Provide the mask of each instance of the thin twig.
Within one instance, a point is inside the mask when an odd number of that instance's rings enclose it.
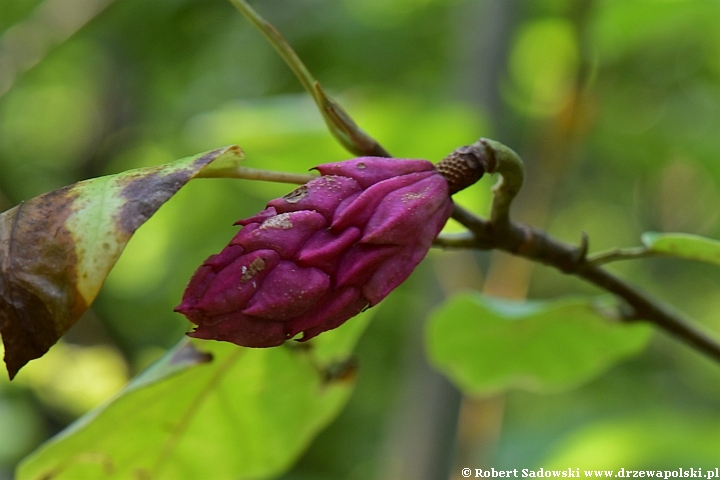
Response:
[[[469,232],[465,232],[454,234],[442,234],[435,238],[432,245],[443,248],[475,248],[477,241],[475,235],[468,231]]]
[[[316,80],[293,49],[286,41],[274,26],[265,20],[244,0],[228,0],[235,6],[267,39],[291,69],[305,89],[315,97],[313,90],[313,86]]]
[[[627,320],[641,320],[649,322],[720,362],[720,343],[709,334],[637,287],[611,274],[599,266],[584,260],[578,253],[579,248],[562,242],[552,237],[545,232],[520,223],[510,221],[508,229],[494,229],[492,224],[463,209],[456,208],[453,214],[453,218],[468,228],[475,237],[472,241],[465,236],[442,236],[437,239],[436,246],[484,249],[500,249],[516,255],[554,267],[564,273],[577,276],[615,295],[625,301],[632,309],[632,313],[627,316]]]
[[[631,247],[629,248],[614,248],[609,250],[598,252],[587,257],[587,262],[597,266],[615,261],[630,260],[663,255],[661,252],[652,251],[646,247]]]

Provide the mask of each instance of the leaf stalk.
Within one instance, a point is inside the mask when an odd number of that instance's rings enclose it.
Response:
[[[314,179],[318,175],[308,174],[303,174],[275,171],[237,166],[231,169],[209,169],[201,171],[195,178],[228,178],[254,180],[266,181],[280,183],[285,183],[302,185]]]

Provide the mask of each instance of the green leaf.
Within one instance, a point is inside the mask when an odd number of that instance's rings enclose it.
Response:
[[[11,378],[29,361],[42,355],[72,326],[95,299],[106,277],[134,232],[186,183],[212,164],[214,170],[233,169],[242,157],[242,151],[235,145],[183,159],[167,165],[139,169],[80,182],[26,201],[0,215],[0,329],[5,347],[5,361]]]
[[[354,370],[348,358],[372,313],[368,312],[338,328],[332,337],[321,336],[306,344],[289,343],[281,347],[262,349],[248,349],[224,342],[185,340],[149,369],[135,379],[113,400],[84,416],[23,461],[16,472],[18,480],[97,478],[123,479],[128,478],[161,480],[244,478],[265,478],[276,475],[289,468],[320,430],[336,416],[349,398],[354,382]],[[332,350],[335,360],[326,362],[314,353]],[[329,345],[338,341],[344,345],[343,352]]]
[[[603,297],[604,302],[578,298],[568,298],[544,302],[529,302],[521,303],[488,298],[478,294],[469,293],[455,296],[432,314],[427,332],[427,344],[431,362],[469,394],[483,394],[514,388],[538,391],[554,391],[573,386],[600,374],[616,362],[640,352],[648,341],[651,331],[649,325],[620,323],[616,305],[610,303]]]
[[[715,240],[696,235],[681,233],[664,233],[646,232],[641,237],[643,243],[650,252],[665,255],[689,259],[697,260],[720,265],[720,241]]]

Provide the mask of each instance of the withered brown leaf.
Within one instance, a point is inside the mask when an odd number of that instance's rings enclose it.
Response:
[[[235,168],[243,153],[238,146],[231,146],[191,157],[166,165],[139,169],[80,182],[25,201],[0,215],[0,329],[5,349],[5,361],[11,380],[28,361],[43,355],[80,317],[96,297],[106,277],[134,232],[185,184],[211,163],[217,162],[212,168]]]

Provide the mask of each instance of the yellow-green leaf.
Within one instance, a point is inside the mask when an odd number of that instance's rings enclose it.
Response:
[[[354,385],[354,369],[350,354],[373,313],[369,311],[340,327],[305,344],[290,343],[276,348],[250,349],[223,342],[184,339],[174,349],[134,380],[111,401],[84,416],[24,460],[16,472],[18,480],[73,480],[79,478],[178,480],[248,478],[258,479],[274,477],[291,466],[312,440],[340,411],[347,401]]]
[[[663,233],[647,232],[642,235],[642,242],[650,252],[670,256],[707,262],[720,265],[720,241],[692,234],[678,233]]]

